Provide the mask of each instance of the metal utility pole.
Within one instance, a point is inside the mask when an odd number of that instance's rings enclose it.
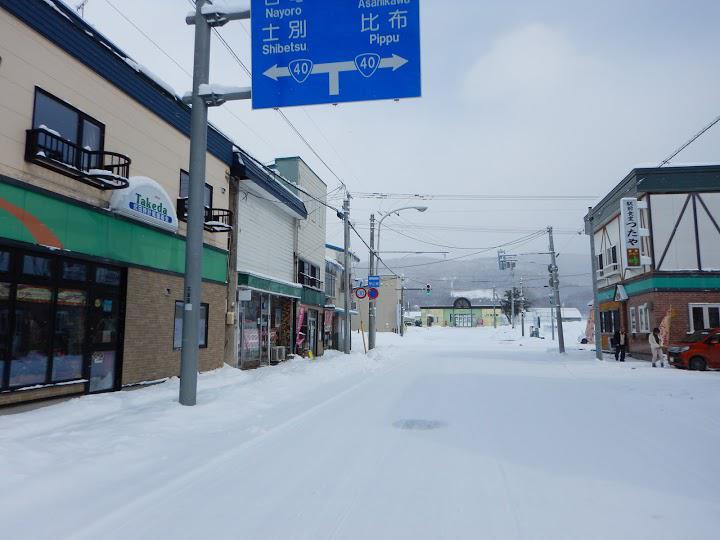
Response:
[[[425,206],[408,206],[395,209],[388,212],[379,219],[377,226],[377,243],[375,249],[373,249],[374,243],[374,236],[372,227],[374,223],[374,216],[371,217],[371,246],[371,263],[372,265],[370,275],[374,275],[372,269],[376,270],[378,255],[380,251],[381,227],[384,220],[391,215],[398,215],[400,211],[409,210],[415,210],[419,212],[425,212],[429,208]],[[368,341],[373,345],[369,348],[375,347],[376,329],[376,322],[375,318],[376,312],[376,302],[371,302],[369,306],[369,336]]]
[[[211,28],[201,13],[205,0],[199,0],[196,4],[195,27],[195,41],[191,119],[191,129],[187,223],[183,325],[179,400],[181,404],[191,406],[196,404],[198,360],[198,337],[201,302],[203,234],[205,217],[204,202],[204,187],[206,172],[207,132],[208,106],[205,101],[199,94],[200,85],[209,83]]]
[[[350,194],[346,192],[346,197],[343,204],[344,243],[344,304],[344,344],[343,349],[345,354],[350,354],[351,348],[351,317],[350,313],[351,303],[351,265],[350,242]]]
[[[203,13],[203,7],[208,4],[207,0],[197,0],[195,13],[186,17],[186,24],[195,25],[195,41],[192,94],[182,100],[191,105],[191,125],[187,219],[183,325],[180,376],[179,402],[183,405],[192,406],[196,404],[199,343],[199,325],[201,305],[203,237],[205,219],[204,190],[206,167],[208,116],[208,107],[219,105],[229,100],[250,99],[250,89],[243,88],[220,96],[200,92],[202,84],[207,86],[209,81],[211,34],[212,26],[221,26],[231,20],[250,19],[250,9],[234,11],[218,8],[217,12]]]
[[[524,300],[523,279],[521,275],[520,282],[520,291],[521,311],[521,315],[522,337],[526,336],[525,335],[525,311]]]
[[[597,300],[598,296],[598,292],[597,271],[598,273],[592,218],[586,219],[586,233],[590,240],[591,266],[592,275],[593,297],[594,327],[594,338],[596,358],[603,361],[602,343],[601,341],[600,314],[599,304]],[[588,207],[588,217],[590,214],[593,207]]]
[[[496,291],[495,287],[493,287],[493,328],[497,328],[497,298]]]
[[[515,319],[515,297],[514,274],[514,265],[511,268],[511,325],[514,330],[516,326]]]
[[[553,286],[554,300],[556,312],[559,350],[560,354],[565,353],[565,348],[562,318],[562,308],[560,298],[558,271],[556,260],[557,256],[554,247],[553,228],[548,226],[549,244],[549,248],[551,259],[551,263],[550,268]]]
[[[400,301],[400,322],[399,333],[402,338],[404,335],[404,277],[399,278],[401,282]]]
[[[371,350],[375,348],[376,329],[376,302],[373,300],[369,300],[368,311],[368,350]],[[369,275],[375,275],[376,271],[375,233],[375,215],[371,213],[370,220],[370,232]]]

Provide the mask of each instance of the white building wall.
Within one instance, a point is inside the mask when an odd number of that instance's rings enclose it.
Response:
[[[695,201],[691,198],[687,204],[688,194],[652,194],[653,235],[655,259],[659,271],[697,271],[701,270],[698,264],[698,244],[701,267],[703,271],[720,270],[720,233],[716,225],[720,220],[720,193],[701,193]],[[697,228],[695,222],[695,213],[697,213]],[[700,198],[707,208],[702,205]]]
[[[281,208],[281,204],[262,199],[248,191],[243,191],[241,183],[240,198],[237,211],[237,223],[239,228],[238,241],[238,271],[255,273],[285,281],[295,281],[294,270],[294,235],[295,219]]]
[[[699,195],[707,208],[707,211],[702,204],[698,204],[698,225],[702,264],[704,271],[720,271],[720,233],[716,225],[720,223],[720,193],[712,193]]]
[[[679,219],[688,198],[688,194],[665,194],[661,195],[653,194],[652,199],[653,230],[654,252],[656,262],[659,271],[698,270],[695,230],[692,201],[689,202],[676,230],[675,226]]]
[[[315,199],[327,203],[327,185],[301,160],[297,158],[299,162],[298,175],[298,185],[313,196],[311,197],[302,193],[297,194],[303,201],[308,212],[307,219],[299,222],[298,241],[298,257],[320,267],[321,279],[324,283],[325,265],[326,223],[326,207]]]

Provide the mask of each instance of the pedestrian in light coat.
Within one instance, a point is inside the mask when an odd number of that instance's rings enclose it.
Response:
[[[613,341],[616,361],[624,362],[626,354],[627,346],[627,336],[624,328],[619,329],[621,330],[616,331],[613,337]]]
[[[652,334],[650,334],[648,339],[650,345],[652,356],[652,367],[655,367],[658,362],[660,363],[660,367],[664,367],[664,356],[663,351],[662,340],[660,337],[660,332],[659,328],[654,328]]]

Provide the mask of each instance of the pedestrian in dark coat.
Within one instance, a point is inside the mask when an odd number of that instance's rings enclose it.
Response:
[[[613,341],[615,356],[616,361],[624,362],[626,354],[627,346],[627,336],[624,328],[620,328],[622,329],[616,331],[613,337]]]

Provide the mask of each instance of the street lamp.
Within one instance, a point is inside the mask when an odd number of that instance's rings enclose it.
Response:
[[[391,215],[398,215],[400,211],[409,210],[415,210],[420,212],[424,212],[429,208],[426,206],[408,206],[395,209],[387,213],[379,220],[377,228],[377,245],[375,246],[373,241],[374,239],[374,216],[371,217],[371,247],[370,256],[369,275],[375,275],[376,271],[376,257],[380,250],[380,235],[382,222]],[[368,348],[371,349],[375,348],[376,327],[376,309],[374,301],[370,301],[368,308]],[[401,304],[400,319],[400,325],[399,332],[403,332],[403,307]]]

